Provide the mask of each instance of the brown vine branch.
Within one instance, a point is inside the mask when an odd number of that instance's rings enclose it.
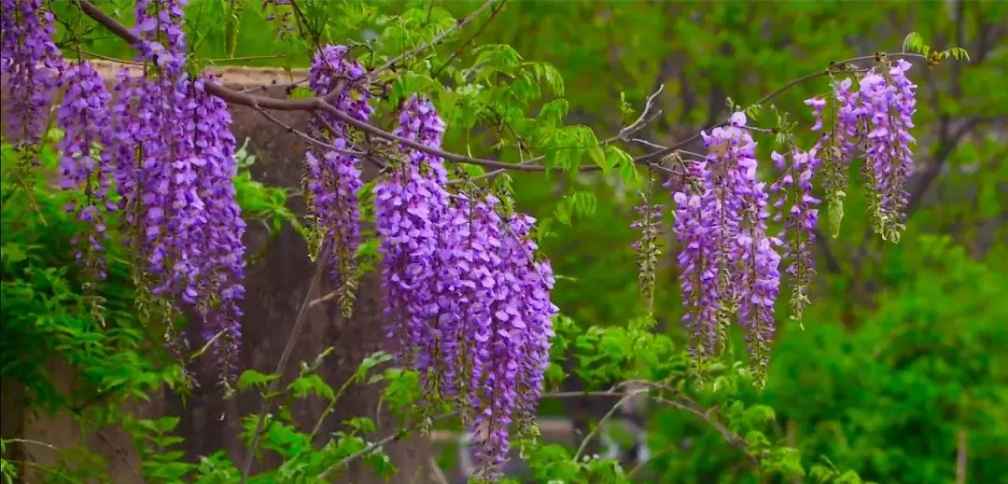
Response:
[[[281,99],[255,95],[230,89],[219,84],[208,82],[206,86],[207,91],[231,104],[259,107],[265,109],[289,111],[309,111],[324,110],[331,113],[341,121],[377,137],[397,142],[423,152],[444,158],[449,161],[483,166],[490,168],[519,171],[536,172],[546,171],[548,167],[534,162],[542,160],[546,157],[541,155],[531,159],[526,163],[510,163],[492,159],[471,157],[430,147],[405,139],[366,122],[360,121],[337,109],[329,103],[327,98]],[[876,59],[879,55],[920,59],[925,59],[923,55],[906,53],[887,53],[877,55],[855,57],[831,64],[828,68],[795,79],[759,99],[756,104],[761,104],[774,98],[788,89],[804,82],[824,76],[848,64]],[[127,28],[87,0],[76,0],[84,12],[113,33],[134,45],[142,41]],[[653,161],[688,145],[698,138],[698,133],[665,148],[633,158],[634,163],[653,167],[660,166]],[[579,166],[581,172],[600,171],[601,167],[594,165]],[[615,141],[619,137],[611,137],[606,142]]]

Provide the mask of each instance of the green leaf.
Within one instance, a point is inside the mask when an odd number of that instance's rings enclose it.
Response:
[[[243,391],[255,386],[261,389],[266,387],[270,382],[278,378],[278,375],[272,374],[264,374],[254,370],[245,370],[240,376],[237,383],[237,388]]]
[[[359,365],[354,374],[353,379],[358,382],[364,381],[370,371],[379,365],[393,360],[395,358],[390,354],[383,351],[378,351],[364,358]]]
[[[300,376],[289,384],[288,388],[292,393],[295,398],[305,398],[310,395],[313,394],[327,400],[333,400],[335,396],[334,390],[317,374],[312,373]]]
[[[591,216],[595,213],[597,206],[597,199],[593,193],[584,191],[578,191],[564,197],[557,205],[554,214],[557,220],[566,225],[570,225],[576,218]]]
[[[410,370],[405,370],[397,368],[391,368],[384,371],[385,379],[388,383],[383,393],[383,400],[389,404],[390,408],[400,415],[407,413],[420,398],[422,394],[419,376],[417,372]]]

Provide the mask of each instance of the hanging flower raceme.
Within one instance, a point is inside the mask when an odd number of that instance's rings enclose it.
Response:
[[[206,92],[206,79],[200,78],[190,84],[189,118],[184,128],[191,136],[192,163],[196,168],[195,197],[201,200],[208,219],[213,222],[203,226],[204,231],[197,238],[194,253],[199,265],[197,277],[189,280],[189,287],[185,290],[197,293],[196,307],[203,320],[201,332],[205,341],[217,341],[211,349],[215,354],[226,384],[237,376],[237,363],[241,334],[240,320],[242,315],[240,304],[244,297],[244,263],[245,247],[242,241],[245,225],[237,200],[234,182],[238,167],[235,157],[236,142],[231,131],[231,116],[224,101]]]
[[[113,142],[108,138],[110,123],[108,104],[111,96],[106,89],[103,80],[88,62],[84,61],[71,66],[64,74],[67,87],[62,103],[57,112],[57,125],[65,132],[57,147],[62,154],[60,161],[60,188],[79,190],[78,197],[66,207],[75,213],[78,219],[86,224],[83,236],[87,241],[82,244],[77,235],[77,259],[92,276],[102,280],[105,274],[105,265],[102,256],[106,226],[105,213],[114,207],[109,200],[108,195],[112,175],[107,153],[98,154],[99,146],[110,146]]]
[[[558,309],[551,303],[549,294],[554,282],[549,262],[536,262],[534,254],[536,247],[530,236],[535,220],[523,214],[515,214],[505,221],[496,213],[497,199],[490,196],[475,205],[469,234],[475,241],[472,245],[475,272],[484,276],[477,287],[477,297],[486,298],[474,313],[465,315],[468,325],[462,333],[472,335],[471,347],[465,352],[473,357],[471,363],[469,413],[473,416],[471,427],[475,443],[474,452],[481,469],[481,476],[492,480],[498,477],[501,466],[507,461],[512,423],[517,424],[519,433],[532,426],[543,383],[543,375],[549,362],[549,342],[553,334],[551,319]]]
[[[865,170],[871,183],[873,195],[871,203],[876,221],[875,230],[886,240],[897,242],[904,227],[903,221],[908,201],[905,185],[913,169],[913,155],[911,146],[916,142],[909,130],[913,127],[912,117],[915,111],[916,86],[904,75],[912,64],[900,58],[894,65],[884,62],[865,75],[860,82],[859,99],[862,117],[867,124],[867,148]]]
[[[448,314],[441,318],[439,296],[450,292],[450,288],[440,287],[443,267],[441,263],[442,229],[449,203],[449,195],[444,186],[443,168],[439,159],[416,155],[414,149],[404,148],[404,161],[375,188],[377,230],[381,238],[382,266],[387,315],[391,323],[391,333],[399,340],[401,361],[418,369],[424,377],[428,389],[438,396],[443,391],[449,391],[454,379],[444,377],[445,362],[454,360],[451,343],[447,342],[446,333],[453,332],[446,326],[453,323]],[[432,112],[428,102],[413,98],[404,105],[396,135],[439,148],[443,125],[437,116],[419,116],[424,112]]]
[[[784,257],[787,262],[785,271],[792,279],[791,318],[801,322],[804,310],[810,301],[808,291],[815,273],[815,257],[813,251],[818,220],[818,206],[820,202],[812,193],[812,181],[819,163],[817,146],[806,152],[794,148],[789,157],[773,151],[771,157],[783,175],[770,190],[778,196],[773,206],[785,215],[784,226],[785,233],[780,238],[788,241],[784,245]]]
[[[693,338],[692,351],[700,358],[718,353],[724,343],[724,329],[732,314],[737,314],[740,325],[746,330],[752,356],[762,366],[766,364],[767,348],[774,331],[772,312],[779,285],[777,240],[767,235],[767,191],[756,175],[755,143],[748,131],[745,115],[739,112],[732,115],[729,124],[701,134],[707,151],[706,159],[690,161],[687,165],[690,189],[673,194],[677,205],[675,231],[682,247],[678,257],[685,312],[683,319]]]
[[[0,73],[7,81],[7,92],[15,94],[6,97],[4,116],[10,138],[24,145],[36,144],[41,138],[47,125],[50,107],[55,91],[60,85],[61,74],[64,67],[61,53],[53,41],[53,14],[43,7],[43,0],[2,0],[3,11],[0,38]]]
[[[830,131],[823,134],[818,143],[820,156],[823,160],[824,168],[823,186],[830,217],[831,230],[834,237],[838,235],[844,212],[843,208],[847,188],[849,167],[855,153],[860,134],[859,129],[860,111],[857,92],[852,89],[853,82],[849,77],[833,84],[833,95],[836,106]],[[816,110],[817,119],[816,124],[820,124],[821,111]]]
[[[646,196],[642,195],[642,201],[635,209],[638,215],[637,220],[631,224],[631,228],[638,230],[641,237],[633,243],[632,248],[637,252],[638,266],[638,282],[642,298],[644,299],[649,314],[653,313],[655,282],[658,259],[662,255],[661,240],[661,225],[663,208],[662,204],[653,204],[648,201]]]
[[[220,366],[222,383],[226,386],[235,378],[240,336],[240,303],[243,297],[244,246],[241,239],[245,229],[232,180],[238,170],[234,157],[235,141],[230,131],[231,117],[224,102],[205,91],[206,79],[191,80],[184,71],[185,43],[181,27],[182,1],[161,0],[137,2],[137,34],[146,41],[139,57],[150,66],[144,77],[131,77],[125,70],[119,74],[109,133],[108,165],[115,177],[127,225],[135,231],[128,243],[143,257],[144,271],[136,279],[143,294],[149,293],[168,303],[166,311],[174,311],[174,305],[189,306],[199,314],[202,336],[209,342]],[[168,328],[169,344],[177,343]]]
[[[359,160],[350,149],[354,144],[351,129],[330,113],[319,112],[314,130],[331,148],[306,152],[307,172],[305,181],[310,213],[319,241],[329,241],[319,244],[319,250],[325,249],[326,253],[317,255],[329,266],[331,279],[338,289],[338,297],[344,316],[350,316],[358,277],[355,257],[360,241],[360,212],[356,194],[362,186]],[[371,113],[366,73],[362,66],[348,57],[348,49],[344,46],[325,46],[316,53],[309,72],[309,85],[316,95],[327,98],[334,107],[361,121],[366,121]]]
[[[403,159],[375,189],[376,223],[381,242],[383,287],[390,333],[399,345],[400,361],[418,370],[431,401],[454,402],[476,438],[476,456],[484,476],[494,477],[507,458],[513,421],[523,428],[532,423],[548,360],[551,319],[557,310],[548,297],[554,280],[548,263],[535,260],[536,247],[530,236],[534,220],[521,214],[502,219],[498,200],[492,196],[475,196],[448,193],[443,159],[402,144]],[[429,101],[413,96],[402,105],[396,135],[432,148],[440,148],[444,125]]]

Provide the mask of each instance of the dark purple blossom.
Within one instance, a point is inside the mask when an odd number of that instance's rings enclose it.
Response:
[[[132,229],[128,242],[144,259],[143,288],[166,300],[194,309],[200,317],[203,339],[214,342],[210,350],[216,355],[225,387],[237,376],[236,367],[240,342],[240,304],[243,298],[244,247],[242,240],[245,226],[237,203],[233,181],[237,168],[234,157],[235,141],[230,131],[231,118],[224,101],[205,92],[206,78],[190,79],[184,70],[185,44],[181,26],[183,1],[138,1],[138,34],[147,41],[140,57],[149,65],[145,77],[132,77],[124,70],[118,77],[108,133],[107,164],[115,179],[127,225]]]
[[[15,94],[4,99],[6,105],[4,115],[10,138],[24,145],[37,144],[46,129],[54,93],[61,83],[61,74],[64,67],[61,53],[53,42],[53,14],[43,7],[43,0],[3,0],[2,7],[3,12],[0,37],[0,72],[6,82],[6,92]]]
[[[105,153],[99,154],[100,147],[112,145],[108,136],[110,124],[108,105],[110,96],[100,75],[85,61],[71,66],[64,74],[67,87],[62,103],[57,112],[57,124],[65,133],[58,146],[61,154],[60,163],[60,188],[78,190],[68,209],[77,213],[77,218],[85,223],[85,232],[77,237],[77,257],[87,271],[99,279],[104,278],[105,265],[102,256],[107,220],[104,213],[112,207],[108,194],[112,174]],[[87,238],[86,243],[81,243],[80,237]]]
[[[319,244],[328,251],[318,256],[328,264],[332,281],[339,289],[339,299],[344,315],[350,316],[358,276],[355,259],[360,240],[360,212],[356,195],[362,185],[359,160],[347,150],[354,145],[350,128],[328,113],[317,113],[319,122],[314,128],[320,138],[332,145],[333,149],[306,153],[307,165],[306,186],[310,203],[309,207],[319,238],[330,242]],[[309,72],[309,85],[316,95],[328,97],[333,106],[362,121],[366,121],[371,113],[366,73],[362,66],[348,57],[348,49],[344,46],[325,46],[316,53]]]

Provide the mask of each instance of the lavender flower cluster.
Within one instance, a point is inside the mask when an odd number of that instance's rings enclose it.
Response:
[[[0,74],[5,78],[8,92],[18,94],[5,99],[8,106],[5,116],[10,136],[23,146],[35,144],[40,140],[48,124],[49,110],[56,90],[60,87],[62,72],[64,68],[62,56],[52,39],[53,29],[53,14],[42,7],[43,0],[2,0],[0,22]]]
[[[317,113],[317,125],[312,129],[332,147],[322,151],[310,151],[306,153],[307,173],[305,181],[310,213],[319,239],[332,242],[321,244],[320,250],[325,250],[317,256],[328,263],[332,283],[338,288],[339,300],[344,316],[349,317],[352,309],[358,275],[355,259],[360,242],[360,211],[357,194],[362,186],[359,158],[351,153],[350,147],[354,145],[350,128],[329,113]],[[362,66],[348,56],[348,47],[330,45],[322,48],[315,54],[309,73],[309,85],[316,95],[327,98],[333,106],[362,121],[367,121],[372,112],[367,87],[367,75]]]
[[[913,125],[912,117],[915,111],[916,87],[905,75],[911,64],[900,58],[894,65],[883,64],[865,75],[860,81],[859,101],[861,108],[860,115],[866,125],[865,137],[867,144],[865,169],[873,188],[872,207],[875,213],[876,223],[875,231],[885,240],[897,242],[904,227],[903,220],[908,201],[905,185],[913,169],[913,155],[911,146],[916,142],[910,131]]]
[[[87,224],[87,231],[73,240],[77,248],[76,258],[86,271],[99,280],[105,277],[105,265],[102,256],[107,219],[104,212],[116,208],[108,197],[112,174],[107,156],[98,154],[99,147],[110,145],[112,141],[109,137],[110,117],[107,107],[111,97],[101,77],[88,62],[83,61],[69,67],[63,75],[67,86],[62,103],[57,112],[57,124],[65,133],[58,145],[60,153],[60,188],[78,190],[78,196],[67,206],[67,210],[75,212],[78,219]],[[86,243],[81,243],[80,237],[87,238]]]
[[[168,301],[193,308],[201,317],[204,338],[218,342],[213,347],[220,360],[225,385],[236,375],[236,361],[240,336],[240,303],[243,298],[244,246],[242,242],[244,227],[232,182],[238,168],[234,159],[235,141],[230,131],[231,117],[224,102],[205,91],[206,79],[191,79],[185,71],[186,45],[182,24],[184,0],[137,0],[135,33],[140,39],[139,60],[145,63],[145,75],[134,77],[124,70],[119,75],[112,97],[92,65],[82,61],[65,70],[52,38],[52,16],[35,0],[4,0],[2,66],[13,91],[31,93],[14,101],[12,122],[25,141],[39,141],[53,90],[63,81],[68,87],[56,118],[65,135],[59,144],[61,187],[79,191],[70,209],[91,226],[86,229],[83,262],[98,278],[104,275],[104,262],[95,255],[102,251],[107,211],[122,209],[129,244],[141,257],[140,291],[153,293]],[[109,192],[113,179],[119,196],[118,204],[112,203]]]
[[[383,259],[382,275],[390,332],[398,343],[401,359],[419,370],[432,400],[455,401],[477,440],[475,453],[485,478],[494,478],[507,458],[512,424],[522,428],[531,424],[542,388],[556,308],[550,301],[553,278],[549,263],[535,260],[536,245],[530,236],[535,220],[522,214],[501,215],[498,199],[490,194],[481,197],[449,193],[442,159],[404,146],[402,163],[376,187],[376,218]],[[404,103],[396,135],[432,147],[439,147],[445,126],[429,102],[414,96]]]
[[[727,125],[702,134],[707,153],[704,159],[684,162],[686,182],[672,194],[676,204],[674,229],[682,247],[677,257],[685,312],[683,320],[692,337],[691,350],[701,359],[720,352],[725,326],[734,315],[746,332],[751,354],[757,363],[757,376],[764,374],[768,349],[774,330],[773,308],[780,288],[779,264],[783,258],[786,272],[793,282],[791,300],[792,318],[800,320],[809,301],[808,288],[815,273],[814,247],[821,200],[813,194],[813,181],[821,171],[835,235],[840,221],[850,164],[861,142],[865,147],[865,174],[870,183],[876,228],[885,240],[898,241],[908,198],[904,187],[912,169],[913,121],[916,87],[905,75],[911,64],[901,59],[892,64],[885,59],[859,79],[857,88],[851,78],[833,83],[832,99],[812,98],[805,102],[811,109],[814,122],[810,130],[821,133],[815,145],[806,151],[794,147],[787,155],[775,152],[770,155],[782,176],[768,188],[756,178],[755,144],[747,131],[744,113],[735,113]],[[783,222],[781,235],[768,236],[768,199],[773,196],[774,222]],[[831,101],[834,105],[829,123],[824,116]]]
[[[746,331],[751,353],[760,366],[764,366],[768,355],[767,347],[774,331],[773,306],[779,290],[779,240],[767,234],[767,189],[756,177],[755,143],[748,131],[746,116],[740,112],[733,115],[729,124],[701,134],[708,154],[704,159],[689,161],[687,175],[694,181],[688,189],[676,191],[673,195],[676,206],[675,231],[682,247],[677,259],[680,266],[680,279],[686,311],[683,319],[692,336],[691,350],[701,359],[718,353],[724,342],[724,328],[731,314],[737,314],[740,325]]]

